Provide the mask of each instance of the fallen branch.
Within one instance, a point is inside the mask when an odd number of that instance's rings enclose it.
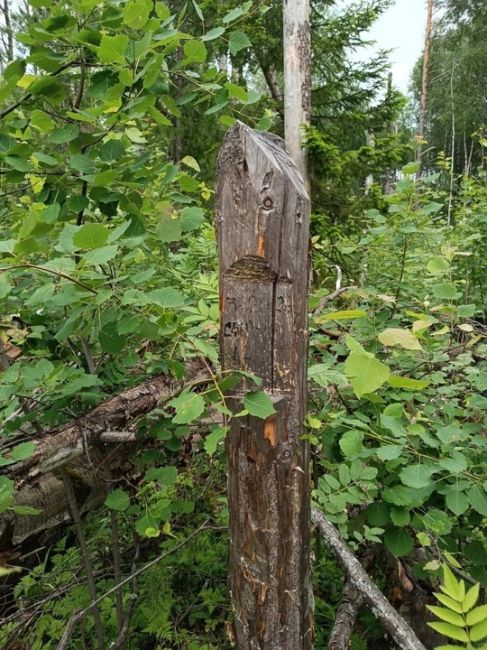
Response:
[[[342,272],[341,268],[337,265],[335,265],[337,272],[337,277],[336,281],[335,290],[331,293],[322,297],[317,308],[313,311],[313,317],[317,317],[324,309],[328,304],[334,300],[339,296],[347,291],[356,288],[353,286],[345,287],[341,287],[342,276]]]
[[[358,613],[364,602],[364,598],[358,591],[348,578],[343,589],[334,624],[328,642],[328,650],[349,650],[351,636]],[[366,572],[371,565],[375,556],[375,547],[368,547],[360,561],[360,562]]]
[[[158,376],[108,399],[84,415],[54,429],[44,431],[30,438],[37,445],[33,455],[27,459],[5,468],[4,474],[15,482],[14,505],[40,509],[40,515],[16,515],[11,509],[0,515],[0,542],[3,548],[18,544],[34,534],[57,525],[69,519],[69,509],[62,480],[52,473],[66,466],[76,485],[82,486],[89,495],[79,508],[84,511],[102,503],[105,497],[108,483],[104,479],[111,470],[114,476],[120,476],[131,467],[131,457],[135,440],[133,429],[134,421],[173,397],[187,385],[209,380],[211,375],[199,360],[192,360],[186,364],[186,380],[177,380],[169,376]]]
[[[396,611],[372,581],[358,560],[352,553],[335,528],[324,514],[312,508],[311,515],[312,521],[317,525],[325,541],[342,567],[347,572],[350,583],[354,586],[375,615],[392,637],[401,650],[426,650],[425,647],[405,620]]]

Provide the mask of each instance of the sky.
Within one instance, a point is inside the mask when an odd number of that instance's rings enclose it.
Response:
[[[426,13],[426,0],[396,0],[393,6],[386,11],[382,15],[374,25],[366,37],[377,42],[374,49],[383,49],[392,50],[390,57],[394,83],[402,92],[407,93],[411,73],[417,59],[422,53],[424,37]]]

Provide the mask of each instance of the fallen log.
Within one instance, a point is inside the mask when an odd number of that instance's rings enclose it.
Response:
[[[333,525],[322,512],[312,508],[311,515],[312,521],[318,528],[324,540],[331,550],[342,567],[346,571],[349,582],[353,585],[376,617],[382,624],[401,650],[426,650],[426,648],[409,625],[392,606],[368,575],[358,560],[352,553]]]
[[[173,397],[187,385],[208,380],[210,376],[205,366],[198,360],[191,360],[186,367],[186,379],[178,380],[166,375],[157,376],[108,399],[87,413],[53,430],[46,430],[32,438],[37,448],[29,458],[5,468],[4,474],[14,482],[14,505],[38,509],[40,514],[17,514],[10,509],[0,515],[0,546],[5,549],[19,544],[32,535],[70,519],[69,510],[62,479],[55,474],[63,467],[73,479],[82,512],[91,509],[104,501],[112,476],[122,476],[132,465],[131,458],[135,442],[134,421]]]

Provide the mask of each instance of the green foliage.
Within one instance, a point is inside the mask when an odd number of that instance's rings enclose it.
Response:
[[[465,241],[478,242],[464,236],[465,221],[452,230],[431,221],[442,209],[441,194],[431,179],[421,186],[406,178],[388,199],[389,209],[383,214],[371,210],[370,225],[360,244],[367,247],[363,284],[342,294],[346,309],[317,315],[313,321],[311,381],[320,388],[313,391],[313,405],[308,421],[312,438],[321,450],[320,461],[323,471],[315,489],[315,499],[348,538],[359,542],[379,537],[394,556],[408,555],[418,543],[424,548],[426,562],[416,570],[426,577],[434,549],[454,555],[485,584],[487,580],[487,555],[482,523],[487,511],[485,448],[486,403],[482,394],[487,350],[483,338],[483,326],[474,319],[482,298],[462,279],[476,267]],[[484,195],[481,186],[476,197]]]
[[[463,579],[458,580],[446,563],[443,567],[443,583],[440,587],[442,593],[434,593],[441,606],[428,606],[429,610],[434,614],[438,621],[428,623],[428,625],[441,634],[453,640],[463,642],[465,645],[451,644],[439,646],[435,650],[475,650],[475,648],[484,648],[486,645],[478,646],[477,643],[487,638],[487,605],[477,605],[479,597],[479,583],[475,584],[467,590]]]

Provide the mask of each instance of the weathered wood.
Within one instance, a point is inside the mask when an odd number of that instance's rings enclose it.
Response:
[[[325,541],[342,567],[347,572],[349,582],[355,587],[373,613],[389,633],[401,650],[426,650],[426,648],[416,635],[408,623],[399,615],[368,575],[358,560],[352,553],[331,522],[327,519],[323,513],[313,509],[311,515],[313,521],[318,527]]]
[[[309,192],[309,183],[306,151],[302,146],[302,133],[303,125],[309,124],[311,113],[311,75],[310,70],[311,60],[310,27],[310,0],[284,0],[283,5],[284,102],[285,128],[285,140],[287,149],[302,175],[307,189]]]
[[[221,350],[223,368],[244,370],[258,375],[263,381],[263,387],[273,400],[276,413],[265,421],[255,417],[233,418],[227,440],[228,492],[230,515],[230,576],[236,645],[239,650],[307,650],[313,647],[312,600],[309,560],[309,444],[302,439],[306,400],[307,316],[309,201],[301,176],[278,137],[253,130],[238,122],[228,133],[220,153],[216,216],[220,264]],[[244,382],[232,399],[234,410],[240,410],[242,395],[252,386]]]
[[[209,380],[209,372],[200,360],[192,360],[186,364],[186,380],[176,380],[172,377],[162,375],[154,377],[117,395],[111,397],[83,415],[55,429],[46,430],[32,439],[36,446],[34,453],[28,459],[4,468],[4,474],[14,481],[14,504],[39,509],[40,515],[17,515],[10,509],[0,515],[0,544],[4,549],[20,543],[30,536],[55,526],[69,519],[69,510],[63,482],[53,473],[65,466],[84,496],[82,510],[89,510],[104,501],[108,484],[104,473],[109,470],[117,475],[124,473],[124,468],[131,467],[134,440],[133,431],[129,430],[137,418],[149,412],[178,393],[189,382]]]

